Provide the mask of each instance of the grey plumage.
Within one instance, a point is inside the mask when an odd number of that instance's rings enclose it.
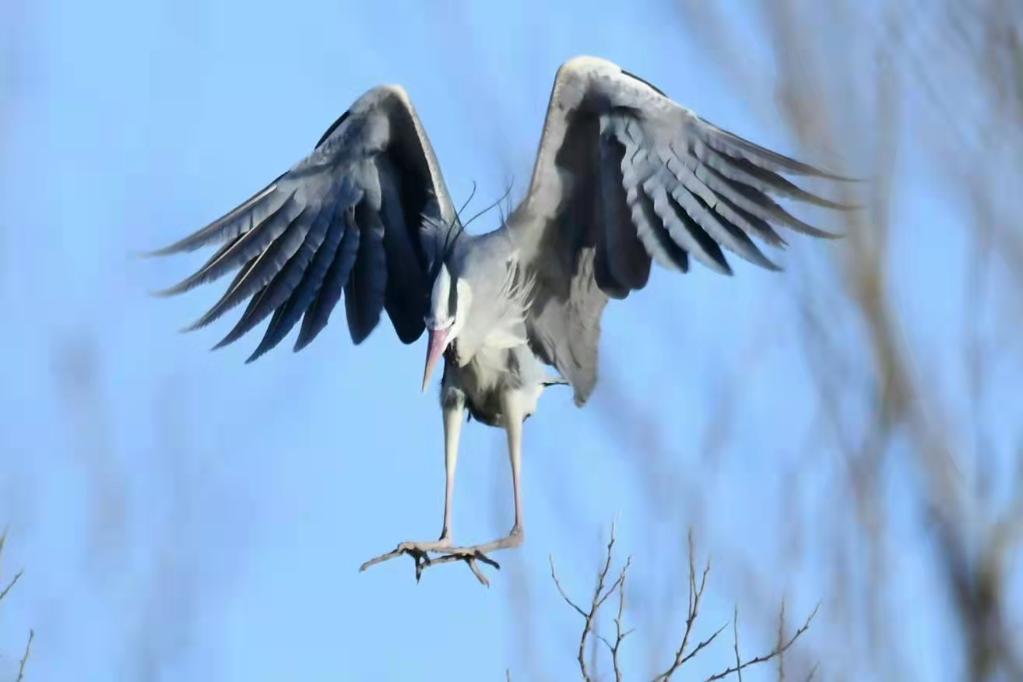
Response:
[[[412,343],[429,329],[431,358],[446,357],[442,391],[450,480],[459,436],[452,416],[467,409],[476,419],[508,429],[513,475],[517,482],[519,429],[552,378],[543,366],[550,366],[572,386],[577,404],[584,404],[596,386],[601,315],[610,298],[622,299],[648,283],[652,263],[686,273],[692,261],[729,275],[728,252],[763,268],[778,269],[756,243],[784,247],[776,225],[816,237],[833,236],[792,216],[772,195],[832,208],[847,208],[804,190],[783,175],[841,178],[757,145],[709,123],[642,80],[603,60],[580,56],[558,70],[528,193],[498,229],[478,237],[464,233],[441,175],[438,162],[408,95],[398,85],[372,88],[327,130],[310,155],[225,216],[158,253],[164,255],[217,244],[222,246],[201,269],[165,293],[177,294],[239,270],[223,297],[194,326],[204,326],[248,299],[243,316],[217,347],[235,341],[270,316],[266,331],[250,361],[277,345],[301,318],[296,351],[314,340],[343,296],[351,339],[358,344],[370,334],[385,311],[403,343]],[[511,537],[521,538],[518,516]],[[451,520],[446,510],[444,540]]]

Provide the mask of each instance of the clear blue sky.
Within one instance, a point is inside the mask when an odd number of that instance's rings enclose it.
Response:
[[[209,354],[228,325],[185,336],[176,333],[219,295],[218,286],[166,301],[146,296],[189,272],[204,255],[160,261],[134,259],[132,253],[163,244],[223,213],[306,153],[321,133],[362,91],[382,81],[403,83],[419,109],[456,200],[478,182],[477,206],[497,197],[510,177],[517,197],[529,172],[554,72],[563,59],[583,52],[613,59],[725,127],[786,151],[796,151],[763,109],[747,111],[752,94],[733,91],[688,43],[670,3],[545,3],[392,3],[8,2],[0,12],[4,118],[0,120],[0,299],[5,325],[0,411],[0,522],[12,529],[4,572],[25,566],[24,580],[1,608],[0,681],[11,669],[28,627],[36,628],[31,679],[354,679],[466,679],[563,679],[575,674],[576,617],[560,603],[547,576],[547,554],[556,554],[566,586],[587,593],[605,529],[616,516],[624,552],[636,552],[634,607],[670,620],[660,639],[648,636],[665,623],[637,615],[639,632],[626,658],[631,671],[646,672],[653,649],[666,661],[685,601],[680,549],[686,525],[698,523],[705,548],[739,544],[746,558],[763,553],[784,509],[773,507],[790,474],[773,452],[757,452],[760,434],[790,432],[795,442],[810,430],[812,392],[794,342],[780,333],[762,358],[750,330],[773,328],[790,310],[769,293],[784,286],[778,277],[742,266],[731,280],[700,272],[678,279],[659,272],[652,287],[606,315],[602,365],[608,381],[587,410],[575,410],[567,391],[550,391],[527,428],[525,466],[526,546],[500,557],[505,567],[485,591],[458,565],[430,571],[418,586],[406,561],[356,573],[360,562],[406,538],[431,538],[439,530],[442,496],[441,430],[435,392],[418,393],[423,347],[402,347],[385,322],[363,347],[354,348],[337,318],[307,351],[294,356],[284,346],[252,366],[242,364],[257,338]],[[455,537],[468,543],[504,533],[511,521],[503,435],[473,423],[466,431],[455,506]],[[716,402],[715,376],[745,371],[756,375],[734,424],[742,456],[709,462],[696,429]],[[668,443],[673,469],[648,468],[661,497],[649,497],[614,422],[618,401],[638,406],[647,438]],[[707,626],[726,621],[741,592],[743,566],[723,564],[714,575],[721,595],[709,605]],[[732,498],[714,516],[695,518],[685,499],[699,487],[704,496]],[[750,646],[771,638],[770,622],[749,615]],[[805,613],[817,599],[805,590],[789,613]],[[799,258],[835,245],[797,244]],[[784,595],[781,589],[758,597],[771,609]],[[787,421],[775,422],[777,400],[788,400]],[[763,52],[750,29],[749,59]]]

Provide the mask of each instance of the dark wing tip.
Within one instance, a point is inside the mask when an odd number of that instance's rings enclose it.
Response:
[[[791,229],[800,233],[822,239],[835,240],[843,238],[846,235],[821,229],[801,221],[795,222],[786,225]]]
[[[152,292],[150,293],[156,297],[165,298],[182,294],[195,288],[204,282],[202,276],[204,268],[203,269],[170,287]]]
[[[786,171],[798,175],[800,174],[812,176],[834,181],[850,183],[855,183],[866,182],[866,179],[843,175],[824,169],[812,165],[800,163],[802,167],[800,170],[792,170]]]
[[[138,252],[137,257],[146,259],[163,257],[197,250],[208,243],[208,241],[199,241],[198,236],[202,231],[200,231],[166,246],[154,250]]]
[[[291,350],[296,353],[308,346],[316,336],[316,334],[304,333],[304,334],[300,332],[299,336]]]
[[[361,327],[358,329],[353,329],[351,325],[349,325],[349,330],[351,339],[354,345],[358,346],[368,338],[376,326],[375,324],[369,328]]]
[[[848,183],[863,183],[872,182],[872,179],[867,177],[861,177],[847,176],[826,172],[821,177],[832,180]]]
[[[152,250],[135,252],[135,257],[145,259],[163,257],[183,252],[189,250],[186,246],[186,240],[179,240],[169,245]]]
[[[196,250],[206,244],[206,242],[196,243],[195,233],[165,246],[153,250],[137,252],[137,256],[141,258],[152,258],[163,257]]]
[[[133,251],[129,252],[130,257],[137,259],[148,259],[170,255],[175,252],[168,249],[171,247],[164,247],[156,250],[140,251]]]
[[[232,330],[213,346],[209,350],[215,351],[223,348],[235,342],[244,335],[244,331],[240,330],[241,325],[241,321]]]
[[[264,348],[261,344],[244,362],[244,364],[250,364],[254,362],[263,356],[271,348],[269,347]]]
[[[148,295],[158,298],[167,298],[181,294],[195,287],[189,283],[188,279],[168,288],[150,291]]]
[[[852,204],[830,200],[804,191],[804,193],[793,197],[797,200],[802,201],[825,208],[835,210],[848,211],[859,210],[864,207],[860,204]]]

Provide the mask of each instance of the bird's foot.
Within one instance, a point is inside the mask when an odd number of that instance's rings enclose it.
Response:
[[[488,556],[489,552],[517,547],[522,543],[523,535],[520,530],[514,529],[509,535],[498,540],[476,545],[453,547],[449,537],[430,542],[403,542],[391,551],[373,558],[362,564],[360,571],[382,562],[404,555],[410,556],[414,560],[417,583],[420,579],[423,571],[430,566],[456,561],[464,561],[481,584],[489,588],[489,581],[479,566],[480,562],[499,570],[500,564]]]
[[[448,536],[443,536],[439,539],[434,541],[406,541],[398,544],[394,550],[380,555],[365,562],[360,566],[360,572],[374,565],[402,555],[409,555],[415,563],[417,583],[420,578],[424,568],[431,563],[430,552],[442,552],[452,547],[452,539]]]

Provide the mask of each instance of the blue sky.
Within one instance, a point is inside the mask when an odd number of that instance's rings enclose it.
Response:
[[[682,546],[686,527],[695,523],[704,549],[752,561],[717,564],[706,627],[728,620],[734,602],[752,599],[743,577],[758,556],[778,561],[772,530],[787,512],[777,505],[795,474],[810,486],[799,508],[823,508],[813,493],[834,475],[832,462],[794,473],[795,455],[777,442],[800,442],[814,427],[813,387],[783,322],[793,314],[780,277],[740,265],[730,280],[701,271],[681,279],[658,273],[651,288],[608,310],[602,347],[605,382],[587,410],[575,410],[568,391],[550,391],[527,427],[524,473],[527,544],[501,557],[504,568],[483,591],[460,566],[430,570],[418,586],[403,561],[356,573],[360,562],[406,538],[432,538],[439,530],[443,489],[440,421],[435,391],[419,395],[423,345],[403,347],[385,324],[358,349],[338,319],[301,355],[282,347],[251,366],[242,364],[258,337],[209,354],[227,326],[179,335],[220,293],[217,286],[165,301],[146,295],[191,271],[204,255],[157,261],[133,258],[215,218],[306,154],[322,131],[364,90],[382,81],[404,84],[420,112],[457,202],[477,183],[477,207],[499,196],[510,178],[517,198],[528,177],[554,72],[564,59],[583,52],[613,59],[721,125],[783,151],[800,152],[771,121],[770,96],[732,89],[689,41],[668,3],[637,2],[628,13],[600,3],[325,3],[186,2],[15,2],[2,11],[6,118],[0,120],[0,300],[7,322],[0,410],[4,470],[0,474],[0,521],[12,529],[5,568],[26,567],[23,581],[3,605],[0,623],[0,681],[19,654],[24,631],[36,628],[31,679],[431,679],[438,670],[464,679],[564,679],[573,674],[577,623],[548,580],[547,555],[555,553],[565,585],[584,595],[610,522],[617,518],[622,552],[633,552],[637,637],[625,660],[634,672],[648,671],[653,650],[666,662],[685,605]],[[467,543],[503,534],[512,521],[503,433],[473,424],[465,431],[455,506],[455,537]],[[700,429],[722,397],[718,377],[751,376],[734,422],[734,445],[727,456],[708,459]],[[755,597],[772,610],[799,578],[769,570],[771,592]],[[635,435],[664,445],[669,458],[636,467]],[[745,639],[752,646],[770,641],[773,615],[751,615]],[[797,241],[789,261],[796,270],[814,254],[838,246]],[[753,27],[735,10],[751,61],[766,52]],[[931,589],[913,565],[907,557],[906,600]],[[919,613],[921,642],[941,641],[941,621]],[[632,404],[643,425],[626,439],[616,420]],[[911,195],[904,210],[923,222],[942,217]],[[806,613],[820,597],[804,589],[789,604],[790,614]],[[921,310],[921,329],[955,327],[955,319]],[[944,264],[945,250],[913,261],[928,272]],[[686,500],[725,499],[705,509]],[[777,400],[792,406],[778,422]],[[490,229],[493,212],[476,223]]]

